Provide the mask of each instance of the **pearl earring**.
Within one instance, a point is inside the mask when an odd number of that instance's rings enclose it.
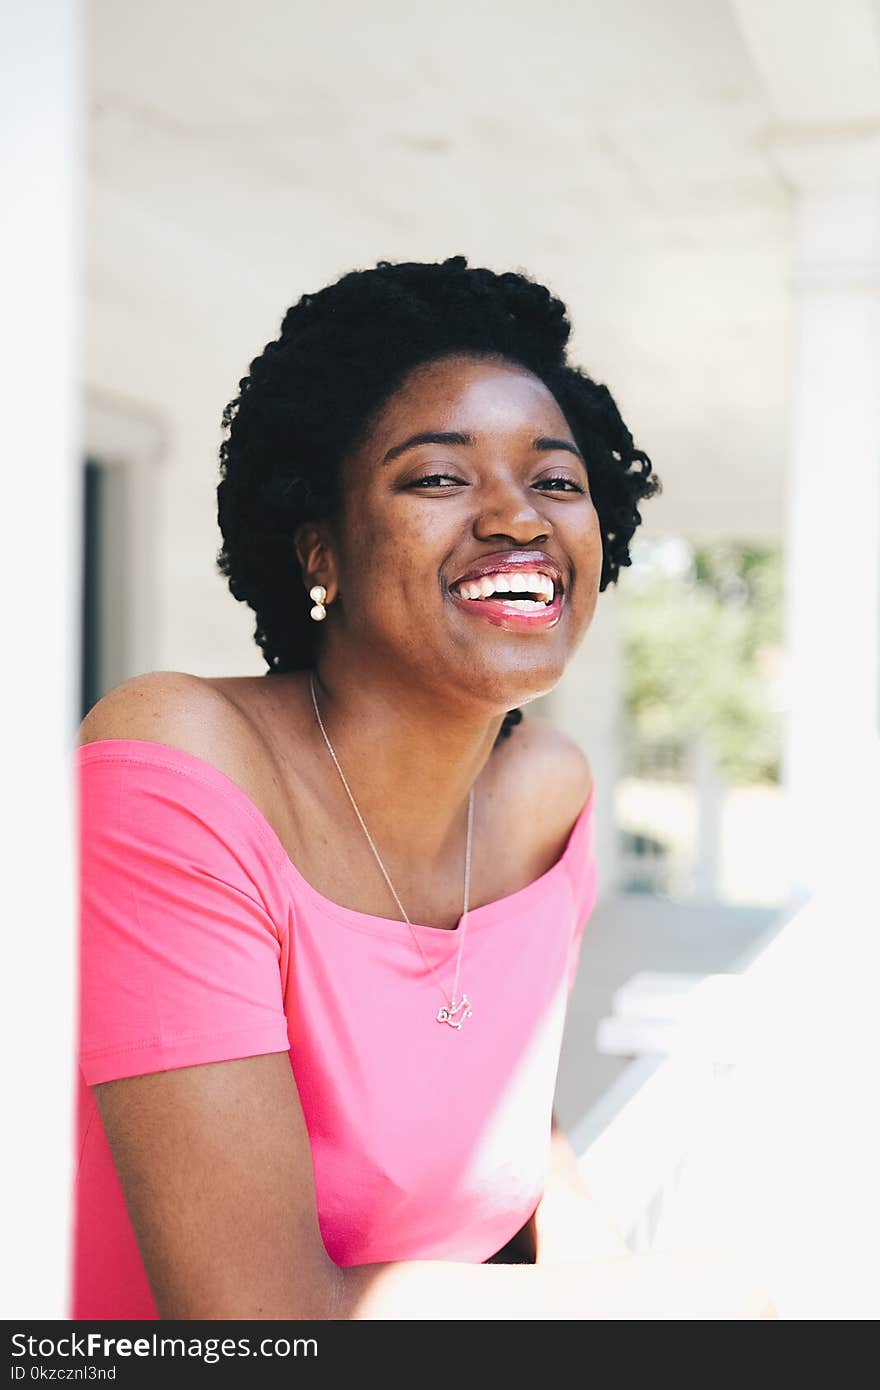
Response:
[[[315,585],[309,591],[311,599],[315,601],[315,606],[311,608],[310,613],[311,618],[316,621],[322,621],[326,616],[326,608],[323,603],[327,593],[326,587],[322,585]]]

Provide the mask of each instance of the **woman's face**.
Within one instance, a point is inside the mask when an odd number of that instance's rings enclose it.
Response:
[[[501,713],[553,689],[591,621],[597,600],[602,563],[602,542],[586,469],[562,411],[547,386],[526,369],[510,362],[455,356],[416,368],[377,416],[364,443],[346,461],[343,478],[343,514],[334,533],[338,608],[333,635],[355,659],[389,661],[402,677],[436,693],[484,701],[493,713]],[[516,590],[512,599],[465,597],[457,587],[463,576],[476,570],[480,594],[487,590],[486,568],[495,573],[495,592]]]

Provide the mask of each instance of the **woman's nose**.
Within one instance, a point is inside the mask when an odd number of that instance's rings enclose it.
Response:
[[[520,484],[512,483],[508,485],[500,484],[485,495],[474,519],[473,530],[476,538],[489,539],[499,535],[512,537],[521,543],[549,536],[553,531],[552,523],[539,506],[535,494],[524,492]]]

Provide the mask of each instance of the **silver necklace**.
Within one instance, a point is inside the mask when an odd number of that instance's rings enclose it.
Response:
[[[469,888],[471,857],[474,792],[472,787],[469,797],[465,870],[464,907],[462,922],[459,929],[461,937],[457,956],[455,977],[452,994],[449,998],[438,983],[444,1003],[435,1016],[437,1022],[446,1024],[459,1031],[464,1020],[472,1016],[472,1009],[468,997],[464,992],[458,1000],[458,989],[461,963],[468,917]],[[318,709],[313,675],[310,671],[309,679],[312,700],[317,720],[324,739],[362,828],[380,868],[400,910],[409,927],[415,943],[430,974],[435,975],[437,966],[432,966],[426,957],[420,941],[392,883],[361,815],[326,731]]]

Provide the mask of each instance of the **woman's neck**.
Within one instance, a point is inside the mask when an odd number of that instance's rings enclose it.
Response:
[[[349,663],[344,671],[330,662],[320,663],[314,673],[314,693],[321,721],[359,809],[374,839],[393,855],[397,847],[418,858],[423,867],[442,866],[459,849],[469,794],[489,761],[505,715],[488,717],[471,703],[441,700],[435,691],[404,684],[386,672],[380,680],[364,678],[362,668]],[[311,711],[315,746],[326,761],[329,794],[350,802],[313,713],[308,672],[304,677],[305,695]]]

